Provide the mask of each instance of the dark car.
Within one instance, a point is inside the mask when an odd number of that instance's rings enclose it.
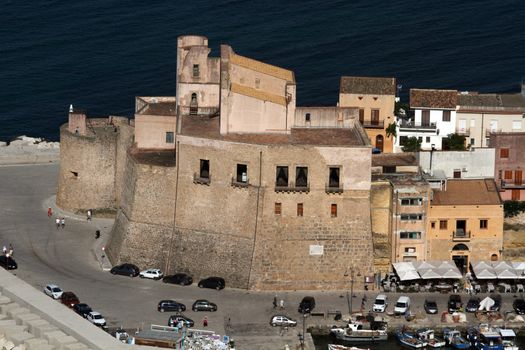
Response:
[[[183,285],[190,285],[194,282],[193,281],[192,277],[186,274],[182,273],[172,275],[163,277],[163,282],[165,283],[169,283]]]
[[[16,262],[13,258],[9,256],[9,257],[4,255],[0,255],[0,267],[1,265],[4,269],[9,270],[17,269],[17,267],[18,267]]]
[[[183,325],[187,327],[193,327],[194,325],[194,321],[187,317],[181,314],[177,314],[179,315],[171,315],[168,321],[168,326],[172,327],[176,327],[179,322],[179,321],[183,322]]]
[[[494,300],[494,305],[491,307],[490,308],[491,311],[500,311],[500,310],[502,303],[502,299],[500,294],[492,294],[491,293],[490,298]]]
[[[161,300],[158,304],[157,308],[159,312],[170,311],[178,311],[176,312],[184,311],[186,310],[186,306],[184,304],[177,302],[173,300]]]
[[[89,305],[84,303],[78,303],[80,304],[75,304],[73,307],[73,309],[76,313],[85,318],[88,316],[86,315],[93,311]]]
[[[425,300],[424,304],[424,308],[427,314],[436,314],[438,313],[438,309],[437,304],[434,300]]]
[[[127,263],[123,263],[125,264],[118,265],[113,267],[110,271],[110,273],[115,274],[128,276],[133,277],[135,277],[139,275],[139,268],[135,265]]]
[[[480,299],[476,297],[473,297],[469,299],[466,306],[466,311],[469,312],[474,312],[478,311],[480,302]]]
[[[448,311],[449,313],[453,313],[460,310],[462,307],[462,303],[460,295],[454,294],[453,294],[449,296],[448,305]]]
[[[523,299],[515,299],[513,303],[513,307],[516,313],[520,315],[521,315],[525,314],[525,300]]]
[[[77,296],[72,292],[63,292],[60,298],[61,303],[69,307],[69,308],[73,308],[74,306],[75,305],[80,303],[80,302]]]
[[[217,277],[209,277],[204,279],[203,279],[198,283],[198,287],[203,288],[207,288],[220,290],[225,288],[225,281],[223,278]]]
[[[310,313],[315,307],[315,301],[314,297],[310,296],[305,296],[300,303],[298,308],[298,312],[301,313],[305,314],[306,313]]]
[[[207,300],[201,299],[195,301],[192,306],[192,310],[195,311],[217,311],[217,305]]]

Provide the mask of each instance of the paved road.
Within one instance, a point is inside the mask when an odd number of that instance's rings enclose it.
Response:
[[[56,192],[56,181],[58,173],[58,165],[0,166],[0,245],[13,244],[15,258],[20,266],[15,274],[38,289],[53,281],[64,289],[74,291],[82,302],[86,302],[106,316],[109,326],[140,327],[152,324],[166,324],[169,315],[156,312],[156,303],[162,299],[174,299],[184,303],[190,308],[195,299],[205,298],[218,304],[220,310],[215,313],[195,313],[187,310],[186,315],[200,324],[205,314],[209,319],[209,328],[221,334],[228,333],[256,337],[279,336],[279,331],[268,326],[269,317],[276,312],[272,308],[273,293],[248,291],[228,288],[222,291],[199,289],[195,285],[184,287],[164,284],[160,282],[112,275],[102,270],[92,250],[95,242],[94,233],[97,228],[108,232],[113,221],[96,219],[91,224],[83,218],[67,217],[65,229],[56,229],[53,219],[47,218],[47,204]],[[290,292],[278,294],[285,302],[285,314],[300,319],[297,309],[298,302],[305,294],[314,295],[317,301],[317,309],[321,311],[338,309],[344,312],[348,310],[345,292]],[[414,312],[422,309],[422,304],[427,295],[420,293],[411,295]],[[440,311],[445,309],[447,296],[435,294],[431,297],[437,300]],[[504,295],[504,309],[510,309],[512,295]],[[358,292],[354,302],[354,311],[360,307],[362,292]],[[369,292],[367,307],[371,306],[375,292]],[[390,308],[391,308],[399,294],[390,294]],[[225,332],[227,318],[231,318],[232,328]],[[322,321],[313,318],[309,323]],[[431,322],[439,322],[436,315]],[[297,329],[291,336],[296,337]]]

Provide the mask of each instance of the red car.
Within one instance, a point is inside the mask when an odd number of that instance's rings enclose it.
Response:
[[[72,292],[65,292],[61,295],[60,299],[62,303],[70,308],[73,308],[73,306],[80,303],[80,302],[77,296]]]

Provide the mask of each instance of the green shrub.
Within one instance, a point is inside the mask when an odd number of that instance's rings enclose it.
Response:
[[[513,217],[519,214],[520,213],[525,211],[525,202],[518,201],[514,201],[510,200],[512,201],[504,201],[504,213],[505,217]]]

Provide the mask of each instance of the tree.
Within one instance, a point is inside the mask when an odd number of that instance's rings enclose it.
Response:
[[[388,126],[385,130],[386,132],[386,136],[388,137],[392,137],[390,136],[396,137],[397,133],[397,127],[396,123],[392,123],[388,125]]]
[[[447,135],[447,142],[450,150],[457,151],[462,151],[466,150],[465,143],[466,137],[455,133]]]
[[[421,141],[416,137],[412,137],[408,138],[402,147],[403,152],[417,152],[421,150]]]

